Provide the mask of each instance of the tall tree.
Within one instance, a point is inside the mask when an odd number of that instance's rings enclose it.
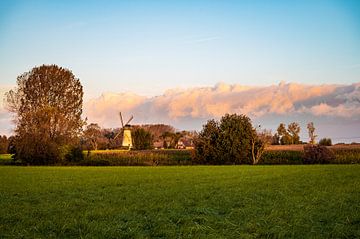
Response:
[[[299,135],[300,131],[300,127],[298,123],[294,122],[293,122],[288,125],[288,131],[291,138],[291,144],[298,144],[300,141],[300,137]]]
[[[307,125],[307,127],[310,141],[309,139],[309,143],[311,144],[315,144],[316,142],[315,140],[317,136],[315,133],[315,128],[313,122],[309,122]]]
[[[286,128],[286,125],[284,123],[280,123],[280,124],[277,129],[277,134],[280,139],[280,144],[284,145],[291,144],[291,138],[289,133]]]
[[[253,133],[252,142],[252,163],[254,164],[258,164],[264,152],[266,147],[272,143],[273,137],[271,133],[271,131],[265,130],[258,132],[254,129]]]
[[[100,141],[105,138],[102,134],[101,129],[101,128],[98,124],[94,123],[90,123],[92,124],[87,125],[86,129],[85,129],[83,134],[87,145],[91,147],[87,147],[92,149],[97,151],[99,142]]]
[[[77,140],[84,123],[81,118],[83,91],[81,83],[70,70],[54,65],[43,65],[35,68],[17,77],[17,87],[6,94],[6,100],[8,109],[15,114],[15,121],[16,125],[15,132],[16,136],[15,147],[16,148],[15,159],[21,159],[24,163],[33,164],[51,164],[63,159],[64,151],[68,145],[73,145]]]

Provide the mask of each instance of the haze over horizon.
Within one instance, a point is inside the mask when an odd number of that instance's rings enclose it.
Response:
[[[302,140],[307,140],[306,123],[313,120],[319,137],[331,137],[336,142],[360,141],[360,1],[354,1],[187,1],[81,1],[5,1],[0,1],[0,96],[16,85],[16,76],[43,64],[55,64],[70,69],[82,82],[85,94],[84,107],[84,117],[105,127],[115,127],[118,123],[118,111],[135,115],[135,123],[169,123],[180,129],[199,129],[209,118],[217,118],[226,113],[244,113],[250,115],[254,122],[274,131],[279,123],[300,122],[302,127]],[[11,124],[9,114],[0,100],[0,134],[10,134]]]

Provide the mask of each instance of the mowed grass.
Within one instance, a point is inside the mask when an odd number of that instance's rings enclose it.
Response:
[[[296,166],[200,166],[166,167],[12,167],[6,166],[0,167],[0,237],[27,238],[192,238],[360,238],[360,165],[298,165]]]

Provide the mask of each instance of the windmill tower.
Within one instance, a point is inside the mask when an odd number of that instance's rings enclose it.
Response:
[[[131,125],[129,124],[130,122],[133,118],[133,116],[132,115],[128,121],[127,121],[125,125],[124,125],[122,116],[121,112],[119,112],[121,123],[122,128],[121,126],[120,132],[113,138],[116,139],[122,132],[123,134],[122,147],[130,149],[133,147],[131,133]]]

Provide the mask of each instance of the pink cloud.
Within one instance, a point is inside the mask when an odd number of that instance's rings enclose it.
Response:
[[[92,121],[101,123],[108,126],[118,122],[117,116],[118,111],[122,111],[126,114],[134,114],[137,122],[155,122],[160,120],[164,122],[180,121],[184,118],[189,119],[216,118],[220,117],[226,113],[240,113],[249,115],[252,118],[262,117],[272,114],[278,115],[297,114],[310,114],[315,117],[319,116],[340,117],[355,117],[360,118],[360,84],[346,85],[309,85],[293,83],[285,83],[283,82],[278,85],[255,87],[220,83],[212,87],[200,87],[185,89],[172,89],[159,96],[149,98],[130,93],[122,93],[118,94],[110,93],[104,94],[100,97],[92,100],[85,104],[85,114]]]

